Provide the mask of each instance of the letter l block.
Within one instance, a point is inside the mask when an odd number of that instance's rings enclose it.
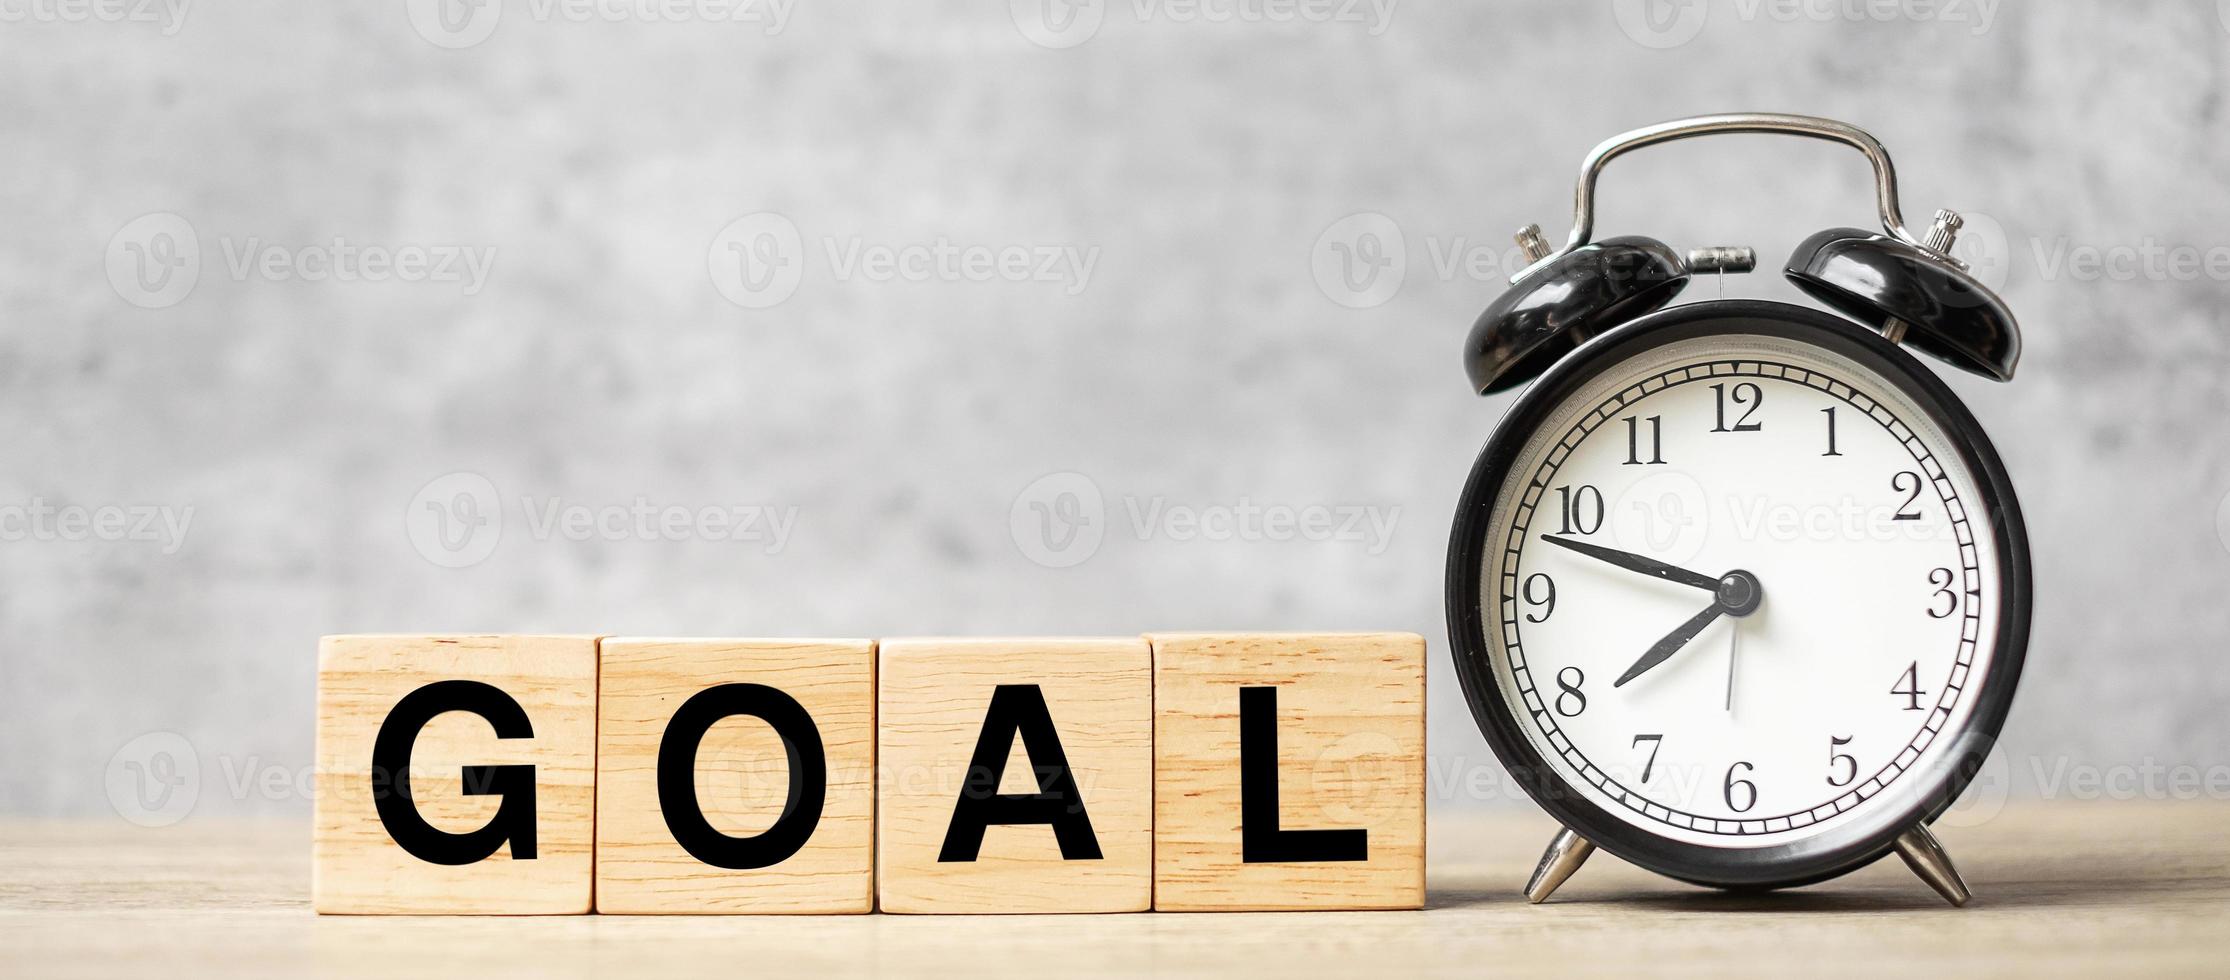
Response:
[[[328,636],[319,645],[312,905],[319,913],[456,914],[583,914],[591,905],[596,746],[597,638],[592,636]]]
[[[1168,911],[1206,911],[1421,908],[1424,901],[1424,640],[1415,634],[1231,634],[1150,634],[1155,664],[1155,908]]]

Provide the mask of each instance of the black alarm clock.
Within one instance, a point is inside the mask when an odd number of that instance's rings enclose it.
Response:
[[[1531,262],[1472,327],[1464,355],[1473,387],[1483,395],[1529,383],[1483,447],[1460,498],[1451,543],[1446,595],[1455,668],[1476,721],[1512,777],[1562,826],[1524,892],[1541,902],[1598,847],[1660,874],[1722,888],[1782,888],[1839,876],[1894,851],[1955,906],[1970,894],[1927,826],[1966,786],[2005,721],[2023,662],[2033,608],[2029,549],[2014,491],[1998,455],[1974,416],[1910,350],[2001,382],[2013,377],[2021,341],[2011,312],[1949,252],[1960,218],[1945,210],[1917,237],[1901,221],[1892,161],[1876,139],[1847,124],[1799,115],[1732,114],[1678,120],[1629,132],[1598,145],[1583,161],[1570,237],[1554,250],[1531,225],[1517,235]],[[1802,241],[1783,270],[1819,307],[1755,300],[1711,300],[1668,306],[1695,274],[1750,271],[1755,253],[1729,246],[1678,252],[1649,237],[1592,238],[1594,184],[1606,162],[1640,146],[1714,133],[1774,133],[1831,140],[1861,150],[1872,163],[1881,231],[1833,228]]]

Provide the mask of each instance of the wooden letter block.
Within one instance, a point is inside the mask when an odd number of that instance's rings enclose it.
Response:
[[[1155,907],[1160,910],[1416,909],[1424,902],[1424,640],[1415,634],[1163,634],[1149,636],[1155,661]]]
[[[582,914],[591,908],[597,700],[597,639],[589,636],[333,636],[322,639],[319,654],[316,787],[312,890],[314,908],[322,913],[425,913]]]
[[[602,642],[597,770],[596,908],[605,913],[868,913],[873,905],[875,646],[870,640],[751,640],[610,638]]]
[[[885,640],[880,644],[879,703],[881,781],[876,822],[878,893],[883,911],[904,913],[1138,912],[1150,908],[1152,880],[1152,668],[1150,651],[1142,638]]]

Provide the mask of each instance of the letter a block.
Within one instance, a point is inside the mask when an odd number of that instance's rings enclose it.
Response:
[[[1156,669],[1155,908],[1174,911],[1421,908],[1424,900],[1424,640],[1415,634],[1162,634],[1150,636]]]
[[[321,913],[585,914],[591,905],[597,701],[597,639],[587,636],[332,636],[320,641],[312,905]]]
[[[614,638],[602,642],[597,799],[596,907],[606,913],[867,913],[873,906],[873,777],[875,742],[875,645],[869,640],[686,640]]]
[[[878,892],[883,911],[904,913],[1139,912],[1150,908],[1152,880],[1152,669],[1149,649],[1141,638],[1085,639],[884,640],[880,645],[879,691]]]

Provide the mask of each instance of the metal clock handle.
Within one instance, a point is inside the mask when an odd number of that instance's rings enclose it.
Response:
[[[1593,148],[1584,159],[1576,189],[1573,225],[1562,248],[1551,250],[1537,225],[1529,225],[1517,232],[1517,242],[1533,262],[1510,279],[1514,283],[1538,267],[1592,241],[1595,185],[1603,168],[1614,158],[1644,147],[1698,136],[1741,133],[1786,135],[1820,139],[1851,146],[1867,156],[1873,170],[1879,220],[1886,235],[1924,250],[1957,268],[1965,265],[1948,254],[1949,243],[1960,222],[1956,213],[1937,211],[1935,224],[1924,237],[1917,237],[1906,228],[1900,210],[1894,166],[1885,148],[1873,136],[1849,124],[1820,117],[1770,113],[1730,113],[1678,119],[1636,129],[1607,139]]]

